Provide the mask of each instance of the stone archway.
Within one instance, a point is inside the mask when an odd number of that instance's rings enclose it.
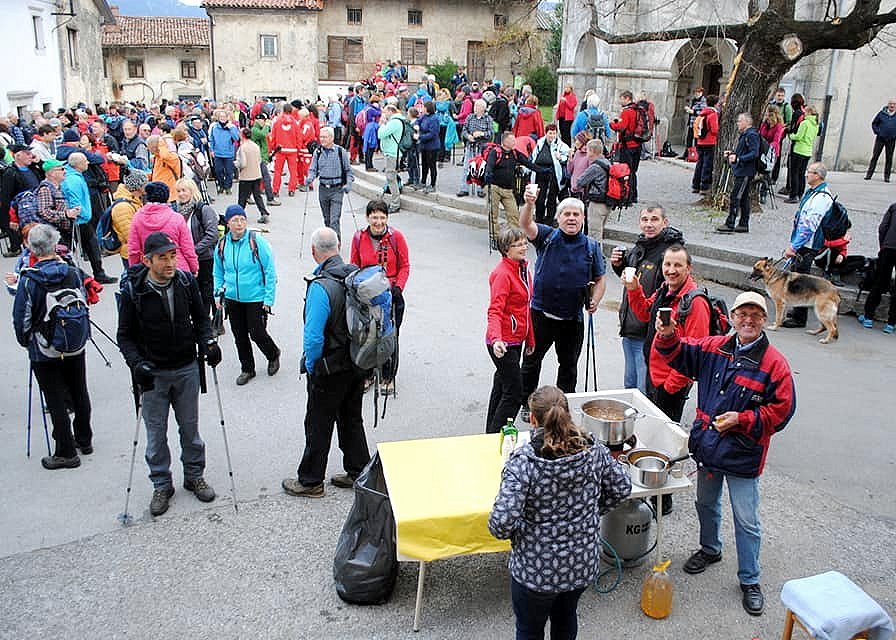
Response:
[[[696,39],[683,43],[676,53],[671,65],[671,74],[668,110],[671,115],[669,138],[674,144],[683,144],[685,138],[688,115],[683,108],[688,104],[696,88],[703,87],[706,95],[714,94],[720,95],[723,91],[732,67],[734,49],[727,41],[714,39],[700,40]]]
[[[596,77],[593,72],[598,63],[598,55],[596,39],[592,35],[584,33],[577,44],[574,61],[574,68],[579,71],[574,78],[572,83],[578,96],[582,96],[587,89],[594,88]]]

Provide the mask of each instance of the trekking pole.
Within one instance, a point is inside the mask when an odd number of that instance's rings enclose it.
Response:
[[[113,345],[117,348],[118,344],[115,339],[114,339],[95,322],[90,318],[90,324],[104,337]]]
[[[41,405],[41,410],[45,435],[45,438],[47,446],[48,456],[52,456],[49,432],[48,427],[46,414],[47,414],[45,401],[44,396],[42,391],[39,386],[39,394]]]
[[[234,509],[238,514],[238,506],[236,494],[235,485],[228,440],[226,430],[221,396],[216,367],[212,367],[213,378],[220,418],[220,424],[222,431],[224,445],[231,487],[231,491]]]
[[[594,327],[593,314],[589,314],[589,341],[590,345],[592,366],[593,384],[593,390],[598,392],[597,362],[596,361],[596,341],[594,333]]]
[[[26,442],[26,457],[30,459],[31,447],[31,436],[33,393],[33,368],[29,360],[29,379],[27,399],[27,418],[26,433],[27,437]]]
[[[134,468],[135,464],[136,451],[138,443],[139,433],[143,407],[143,398],[142,393],[135,382],[134,389],[134,394],[136,406],[136,416],[135,427],[132,445],[132,455],[130,464],[129,475],[126,491],[126,498],[124,512],[117,517],[123,526],[127,526],[132,523],[133,519],[128,511],[129,505],[129,499],[131,494]]]
[[[346,194],[347,196],[350,210],[356,231],[356,232],[360,230],[357,219],[356,215],[356,211],[351,198],[351,190]]]
[[[305,227],[307,215],[308,199],[308,195],[309,191],[306,190],[305,194],[303,214],[301,229],[300,245],[300,249],[299,258],[302,259],[304,246],[304,239]]]
[[[487,193],[488,203],[487,207],[488,223],[489,247],[489,255],[491,255],[493,251],[493,244],[495,237],[495,222],[494,218],[497,214],[493,210],[492,190],[493,186],[489,184]]]

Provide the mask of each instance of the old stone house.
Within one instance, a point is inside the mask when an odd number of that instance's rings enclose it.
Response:
[[[145,103],[158,102],[161,98],[194,99],[210,96],[212,92],[209,21],[203,18],[117,16],[115,25],[104,28],[102,43],[104,83],[109,100],[138,100]]]
[[[596,89],[604,108],[612,112],[618,111],[618,93],[623,90],[644,91],[655,104],[662,123],[659,132],[681,148],[686,122],[685,101],[699,85],[709,93],[723,93],[734,64],[736,47],[720,33],[711,32],[701,39],[609,45],[589,34],[593,4],[602,29],[614,33],[632,33],[708,23],[735,23],[744,19],[746,3],[735,0],[701,0],[679,3],[660,0],[640,0],[634,13],[628,9],[631,3],[621,4],[612,0],[568,0],[565,4],[562,60],[558,70],[561,85],[572,84],[580,96],[589,88]],[[803,94],[808,103],[816,107],[826,124],[816,146],[816,154],[830,167],[848,169],[866,164],[873,140],[869,122],[893,94],[891,66],[896,60],[892,47],[880,42],[853,51],[821,51],[802,60],[781,80],[788,96],[795,92]],[[799,17],[805,19],[822,19],[826,3],[801,3]],[[891,27],[886,29],[885,40],[892,40]]]
[[[531,55],[541,53],[539,46],[527,46],[529,36],[535,31],[536,2],[529,0],[356,0],[335,2],[324,0],[202,0],[210,19],[214,93],[217,98],[270,96],[283,98],[312,97],[348,84],[373,74],[376,64],[399,59],[408,66],[410,80],[418,79],[428,65],[448,59],[466,65],[472,78],[487,79],[494,77],[507,79],[531,63]]]

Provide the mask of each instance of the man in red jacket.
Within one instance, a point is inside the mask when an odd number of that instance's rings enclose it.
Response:
[[[273,188],[274,193],[278,196],[281,184],[284,162],[288,167],[289,172],[288,195],[294,196],[296,188],[299,183],[298,157],[301,146],[300,127],[293,115],[293,106],[288,103],[283,105],[283,111],[273,122],[270,137],[270,147],[275,155],[274,165]]]
[[[706,195],[711,187],[713,171],[713,163],[719,128],[718,113],[716,106],[718,99],[718,95],[709,95],[706,99],[707,106],[698,114],[698,119],[702,117],[701,136],[694,135],[697,150],[698,158],[696,163],[692,180],[692,192]]]
[[[619,159],[630,167],[630,185],[632,202],[638,202],[637,179],[636,173],[640,162],[642,142],[635,135],[638,122],[639,106],[634,102],[632,92],[627,90],[620,93],[620,102],[622,109],[619,118],[614,119],[610,124],[611,130],[618,132],[619,144]]]

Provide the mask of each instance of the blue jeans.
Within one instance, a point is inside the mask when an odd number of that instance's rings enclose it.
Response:
[[[511,578],[511,594],[513,607],[516,618],[516,640],[544,640],[544,628],[549,618],[551,622],[550,640],[574,640],[577,636],[577,604],[585,588],[565,592],[549,594],[533,591]]]
[[[198,418],[199,374],[197,362],[192,362],[187,366],[177,369],[158,369],[154,379],[154,388],[143,393],[143,417],[147,433],[146,459],[150,472],[149,476],[156,490],[172,487],[170,467],[171,458],[167,438],[169,407],[173,408],[179,431],[181,448],[181,459],[184,471],[184,479],[194,479],[202,477],[205,466],[205,446],[198,432]]]
[[[717,554],[723,549],[720,535],[722,483],[726,479],[734,520],[735,538],[738,560],[738,577],[741,584],[758,584],[760,575],[759,556],[761,540],[761,528],[758,511],[759,499],[759,478],[742,478],[715,471],[711,471],[701,468],[698,473],[696,501],[696,508],[700,525],[700,545],[706,553]]]
[[[218,184],[218,188],[224,190],[232,188],[234,173],[234,160],[232,157],[228,158],[215,156],[214,161],[214,168],[216,177]]]
[[[272,184],[270,172],[268,168],[268,163],[261,161],[261,167],[262,181],[267,201],[269,205],[275,198],[275,195],[272,188]]]
[[[624,373],[624,388],[638,388],[642,393],[646,393],[646,380],[647,366],[645,360],[643,351],[645,339],[622,337],[622,344],[625,362]]]

